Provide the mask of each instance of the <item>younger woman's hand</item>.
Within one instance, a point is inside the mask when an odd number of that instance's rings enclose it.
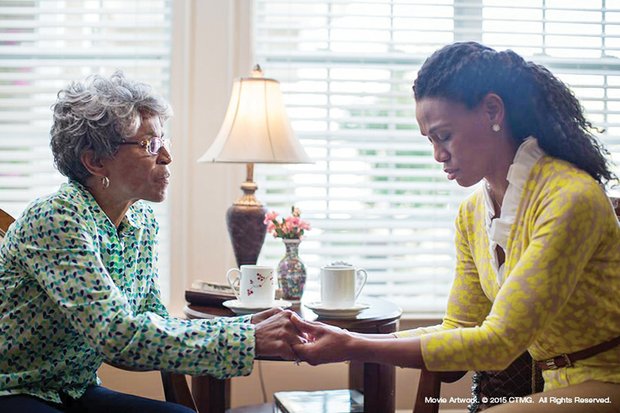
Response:
[[[352,359],[351,344],[357,339],[346,330],[318,322],[306,321],[293,314],[291,320],[298,330],[307,341],[299,343],[292,346],[299,360],[305,361],[312,365],[345,361]]]

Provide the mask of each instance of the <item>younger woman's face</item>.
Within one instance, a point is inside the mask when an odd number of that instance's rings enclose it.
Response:
[[[454,102],[441,98],[422,98],[416,104],[416,116],[422,135],[426,136],[433,146],[434,157],[436,161],[443,164],[443,169],[449,180],[454,180],[463,187],[469,187],[494,173],[494,153],[498,143],[497,134],[492,131],[492,125],[487,112],[483,108],[483,104],[470,110],[463,104]]]

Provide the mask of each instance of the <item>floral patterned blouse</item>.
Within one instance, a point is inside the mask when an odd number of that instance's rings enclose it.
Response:
[[[170,317],[161,302],[157,281],[156,239],[158,228],[152,209],[144,202],[138,202],[131,206],[118,229],[111,222],[88,191],[77,182],[65,183],[54,195],[34,201],[10,228],[0,247],[0,395],[28,394],[53,402],[60,402],[60,392],[75,398],[81,396],[87,386],[100,383],[95,373],[103,361],[140,369],[158,369],[197,375],[207,374],[222,378],[251,373],[254,356],[254,329],[249,316],[225,319],[185,320]]]

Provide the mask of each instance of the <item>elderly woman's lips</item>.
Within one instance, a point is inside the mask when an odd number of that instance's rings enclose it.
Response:
[[[169,180],[170,174],[167,174],[156,180],[163,183],[169,183]]]

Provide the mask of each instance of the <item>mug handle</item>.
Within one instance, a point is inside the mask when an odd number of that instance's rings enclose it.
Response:
[[[239,301],[240,299],[239,286],[240,282],[241,274],[240,270],[236,268],[232,268],[228,270],[226,274],[226,278],[235,296]],[[236,273],[237,274],[236,278],[234,277],[231,278],[231,274],[232,275]]]
[[[356,272],[356,285],[355,300],[358,300],[357,299],[366,283],[367,279],[367,274],[366,270],[362,269],[358,269]]]

